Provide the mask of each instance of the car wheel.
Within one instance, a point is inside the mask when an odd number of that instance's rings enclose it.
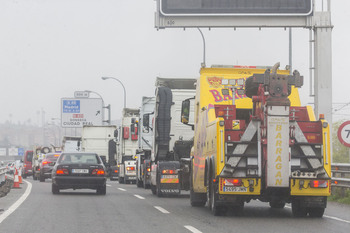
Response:
[[[45,182],[45,177],[41,175],[39,177],[40,182]]]
[[[56,185],[52,183],[52,193],[55,194],[59,194],[59,187]]]
[[[96,193],[100,195],[106,195],[106,185],[104,185],[102,186],[97,188]]]
[[[26,176],[28,175],[24,174],[22,176],[24,179],[28,177]]]

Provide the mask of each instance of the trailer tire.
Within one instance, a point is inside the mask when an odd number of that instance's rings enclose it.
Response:
[[[293,200],[292,203],[292,212],[294,217],[305,217],[307,214],[307,210],[305,206],[304,208],[301,204],[300,200]]]
[[[155,186],[151,184],[151,190],[153,195],[156,195],[156,187]]]
[[[315,218],[322,218],[325,210],[325,208],[321,207],[312,207],[314,208],[309,208],[308,212],[309,212],[310,217]]]

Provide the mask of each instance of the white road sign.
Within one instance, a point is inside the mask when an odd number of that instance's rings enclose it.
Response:
[[[61,98],[61,126],[67,128],[81,128],[85,125],[96,125],[94,126],[102,125],[103,121],[103,108],[102,99],[98,98]]]
[[[341,143],[345,146],[350,147],[350,121],[345,121],[347,122],[342,123],[338,130],[338,138]]]

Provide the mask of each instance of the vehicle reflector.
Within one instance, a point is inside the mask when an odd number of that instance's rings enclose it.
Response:
[[[102,169],[94,169],[92,172],[93,175],[104,175],[105,173],[106,172]]]
[[[227,186],[242,186],[242,184],[243,184],[241,179],[224,179],[224,185]]]
[[[56,175],[68,175],[69,174],[68,170],[63,168],[64,169],[57,169],[56,171]]]
[[[176,171],[171,169],[164,169],[166,170],[162,170],[162,174],[176,174]]]
[[[328,186],[328,181],[324,180],[312,180],[314,181],[310,181],[310,187],[315,188],[327,188]]]

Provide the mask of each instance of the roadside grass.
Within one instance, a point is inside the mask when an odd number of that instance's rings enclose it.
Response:
[[[335,188],[331,190],[333,191],[332,192],[331,196],[328,197],[328,201],[338,202],[339,203],[346,204],[350,205],[350,190],[345,191],[345,193],[342,193],[342,192],[341,188]],[[344,197],[342,194],[345,194]]]

